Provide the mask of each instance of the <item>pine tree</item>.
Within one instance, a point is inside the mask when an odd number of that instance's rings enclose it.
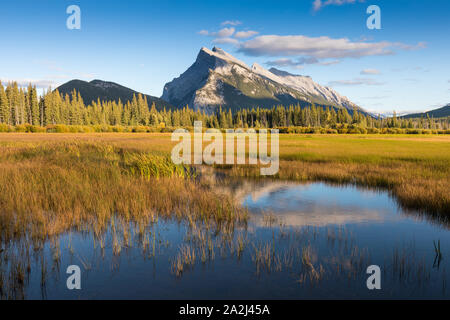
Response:
[[[0,83],[0,123],[9,124],[10,124],[10,119],[9,102],[5,91],[3,86],[1,82]]]
[[[39,125],[39,104],[38,100],[36,87],[31,87],[31,85],[30,84],[30,89],[31,93],[29,93],[30,113],[31,113],[30,118],[31,122],[29,122],[33,125]]]

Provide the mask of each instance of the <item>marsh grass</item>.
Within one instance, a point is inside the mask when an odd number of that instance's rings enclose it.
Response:
[[[141,176],[148,180],[163,177],[194,178],[195,176],[195,170],[189,167],[180,165],[175,165],[168,156],[164,156],[147,153],[126,153],[124,156],[124,163],[132,174]]]
[[[246,213],[230,199],[193,180],[195,173],[190,167],[173,165],[168,156],[121,148],[110,145],[72,140],[34,145],[15,145],[0,146],[0,184],[2,188],[0,195],[0,240],[4,241],[30,234],[33,239],[43,239],[73,229],[81,230],[87,228],[97,234],[102,233],[114,216],[125,222],[151,220],[159,217],[195,221],[213,221],[219,223],[230,223],[243,222],[246,218]]]
[[[433,138],[429,137],[420,139],[401,136],[397,137],[355,136],[307,136],[298,135],[280,137],[280,169],[277,175],[270,178],[300,181],[321,181],[341,185],[350,184],[378,189],[387,190],[396,198],[401,206],[406,209],[418,210],[433,215],[440,215],[439,218],[449,221],[450,211],[450,139],[446,137]],[[261,178],[258,166],[235,166],[227,171],[231,176]]]
[[[425,286],[430,281],[431,275],[431,270],[427,266],[427,264],[423,258],[417,256],[416,251],[414,247],[414,243],[413,243],[406,246],[394,248],[390,263],[387,263],[384,269],[390,271],[393,279],[397,282],[405,286],[414,283],[415,286],[420,287]]]
[[[450,136],[442,135],[413,136],[409,135],[333,135],[281,134],[280,139],[280,172],[273,178],[301,181],[321,181],[339,184],[351,184],[387,190],[394,196],[405,209],[419,210],[431,214],[443,214],[448,216],[450,212]],[[89,134],[32,134],[0,134],[0,162],[8,153],[15,153],[22,149],[24,157],[34,149],[46,146],[51,149],[52,145],[76,141],[80,143],[94,144],[111,148],[121,149],[125,152],[130,152],[129,161],[130,169],[151,177],[155,172],[172,170],[167,162],[162,167],[152,158],[156,155],[168,156],[175,143],[170,141],[170,134],[131,134],[119,133]],[[241,177],[260,177],[260,168],[253,166],[214,166],[230,175]],[[179,168],[173,175],[190,175],[193,173]],[[41,154],[41,161],[46,162],[45,155]],[[104,161],[101,157],[96,161]],[[14,161],[10,165],[17,165]]]
[[[247,224],[247,212],[229,196],[217,193],[207,183],[196,180],[196,169],[187,166],[174,165],[166,153],[159,150],[149,150],[126,143],[122,145],[71,138],[70,139],[34,141],[12,141],[0,143],[0,249],[0,298],[25,299],[26,276],[29,272],[30,258],[34,253],[40,253],[41,289],[44,293],[49,271],[58,270],[61,257],[58,236],[65,233],[75,232],[93,236],[94,244],[99,246],[103,255],[107,247],[111,248],[112,257],[118,257],[131,248],[136,240],[142,247],[142,252],[149,257],[155,257],[160,246],[158,235],[151,229],[160,219],[186,224],[192,229],[208,228],[214,230],[233,230],[235,226]],[[196,260],[195,252],[184,246],[180,255],[179,274]],[[85,270],[89,270],[93,265],[85,257],[75,255]],[[205,256],[214,257],[214,247],[209,239]],[[44,258],[45,243],[51,243],[50,258]],[[105,234],[110,234],[110,239],[105,239]]]
[[[341,277],[349,279],[366,276],[365,269],[370,263],[370,256],[366,249],[355,245],[353,236],[345,229],[329,229],[324,232],[312,227],[293,230],[284,226],[271,214],[264,216],[263,221],[266,227],[273,229],[274,240],[262,243],[246,232],[247,213],[228,196],[214,191],[210,184],[196,179],[197,171],[190,167],[173,165],[167,156],[171,146],[170,135],[135,136],[106,134],[101,136],[45,135],[45,139],[35,136],[12,135],[0,140],[0,298],[20,299],[26,297],[25,291],[33,258],[40,263],[42,297],[52,269],[57,269],[61,258],[61,249],[56,241],[58,235],[72,231],[93,236],[103,255],[105,250],[110,250],[113,258],[123,254],[137,241],[145,257],[154,258],[165,244],[155,228],[161,220],[177,221],[186,226],[186,236],[169,266],[175,276],[180,277],[198,264],[213,263],[217,256],[249,259],[255,266],[256,273],[291,272],[299,283],[316,285],[320,282]],[[281,136],[281,170],[276,178],[311,181],[318,180],[344,184],[349,183],[390,190],[403,205],[431,212],[448,213],[449,163],[448,139],[444,137],[413,139],[385,137],[381,138]],[[423,286],[430,281],[430,271],[421,257],[411,255],[403,249],[394,249],[383,268],[391,278],[407,284],[418,278]],[[227,173],[237,176],[258,176],[260,168],[240,166],[228,168]],[[75,254],[85,270],[94,265],[89,259]],[[320,235],[331,251],[318,255]],[[51,254],[47,258],[43,250],[51,242]]]

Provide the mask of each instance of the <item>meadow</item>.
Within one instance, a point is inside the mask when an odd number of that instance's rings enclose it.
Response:
[[[101,133],[79,134],[41,134],[9,133],[0,135],[0,183],[2,190],[0,197],[2,238],[23,234],[32,229],[35,234],[44,237],[84,224],[95,225],[100,230],[106,226],[111,216],[118,214],[127,220],[135,220],[144,217],[162,215],[193,219],[209,219],[220,221],[245,220],[243,210],[231,200],[198,181],[193,168],[172,165],[169,155],[174,144],[169,133]],[[280,139],[280,171],[272,178],[303,181],[322,181],[341,184],[352,184],[388,190],[403,207],[446,216],[450,213],[450,137],[446,135],[313,135],[281,134]],[[216,167],[230,176],[260,178],[258,166]]]
[[[404,208],[412,209],[433,214],[450,214],[450,138],[445,136],[372,135],[280,135],[280,169],[275,178],[302,181],[322,181],[340,184],[352,184],[386,190],[390,192]],[[231,170],[233,176],[258,177],[259,171],[249,165],[244,167],[235,167]]]
[[[294,259],[303,265],[299,283],[307,281],[317,282],[324,277],[324,271],[312,249],[305,243],[295,244],[296,251],[277,251],[274,244],[254,240],[252,252],[245,231],[250,219],[248,210],[220,188],[214,179],[207,179],[202,168],[173,164],[169,155],[176,142],[172,142],[170,133],[32,133],[6,133],[0,136],[0,298],[24,298],[27,279],[36,256],[40,254],[37,264],[42,263],[41,286],[45,286],[48,275],[44,248],[50,244],[54,264],[59,266],[61,257],[59,236],[68,233],[93,234],[94,248],[111,249],[113,256],[119,256],[122,250],[129,251],[136,236],[144,252],[150,251],[154,258],[159,246],[166,245],[152,229],[165,220],[188,226],[183,237],[187,242],[179,246],[169,268],[178,278],[199,262],[213,261],[215,254],[227,250],[238,259],[246,252],[255,264],[257,271],[280,271],[295,266]],[[298,181],[319,181],[342,185],[349,184],[389,191],[402,207],[414,209],[447,224],[450,216],[450,137],[446,135],[341,135],[280,134],[280,170],[275,177],[261,177],[259,166],[215,166],[215,171],[234,179],[282,179]],[[364,257],[358,250],[347,253],[351,259],[357,260],[360,266]],[[394,262],[389,262],[394,272],[398,258],[394,254]],[[409,268],[424,269],[414,261]],[[281,226],[280,235],[288,238]]]
[[[0,136],[0,209],[0,243],[8,240],[29,237],[34,241],[42,241],[70,230],[88,230],[100,235],[113,219],[118,219],[125,225],[132,222],[150,222],[162,217],[167,217],[192,222],[234,223],[245,220],[246,213],[229,198],[215,192],[197,180],[195,171],[188,167],[174,165],[168,156],[169,136],[87,135],[23,135]]]

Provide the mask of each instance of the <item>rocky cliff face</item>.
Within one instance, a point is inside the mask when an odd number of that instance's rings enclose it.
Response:
[[[194,64],[179,77],[165,85],[162,98],[178,108],[187,105],[198,110],[212,111],[219,106],[232,109],[257,107],[270,108],[275,105],[285,105],[296,104],[307,105],[313,103],[320,105],[328,105],[338,108],[342,107],[352,109],[357,106],[345,97],[341,96],[331,88],[321,86],[317,84],[309,77],[295,75],[276,69],[267,70],[256,63],[251,67],[219,48],[208,49],[202,47]]]

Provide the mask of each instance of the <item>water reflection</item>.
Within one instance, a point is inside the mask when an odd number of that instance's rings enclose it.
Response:
[[[445,282],[449,275],[447,258],[450,252],[450,234],[445,223],[433,216],[432,224],[421,218],[423,214],[403,211],[387,193],[348,186],[332,186],[320,183],[300,184],[268,180],[258,181],[215,180],[215,188],[231,195],[249,209],[251,214],[249,222],[234,225],[165,219],[136,223],[114,220],[104,233],[95,233],[88,229],[82,232],[78,230],[42,242],[26,239],[1,244],[0,252],[0,297],[6,299],[89,299],[93,298],[158,299],[271,299],[346,298],[450,298]],[[375,292],[367,290],[366,284],[366,268],[372,264],[378,264],[383,270],[383,290]],[[65,285],[67,265],[78,264],[83,272],[82,291],[68,291]]]
[[[237,181],[230,180],[227,184],[218,186],[225,192],[232,194],[236,199],[250,209],[256,220],[259,213],[275,213],[279,219],[284,219],[286,224],[294,226],[320,226],[356,223],[381,223],[391,221],[399,221],[407,217],[420,221],[430,222],[440,227],[450,229],[450,217],[444,215],[432,214],[402,208],[390,194],[383,190],[376,190],[362,187],[343,185],[336,185],[324,183],[300,183],[266,179],[268,180],[253,180]]]
[[[390,213],[389,199],[383,199],[380,202],[379,195],[375,192],[365,191],[364,193],[349,187],[341,188],[339,194],[321,184],[308,185],[280,184],[275,189],[273,185],[269,184],[268,186],[264,186],[259,190],[244,198],[243,204],[249,208],[254,215],[256,223],[261,224],[263,214],[273,214],[286,225],[299,227],[304,226],[314,226],[321,227],[331,225],[342,225],[352,223],[380,223],[390,220],[399,220],[398,216]]]

